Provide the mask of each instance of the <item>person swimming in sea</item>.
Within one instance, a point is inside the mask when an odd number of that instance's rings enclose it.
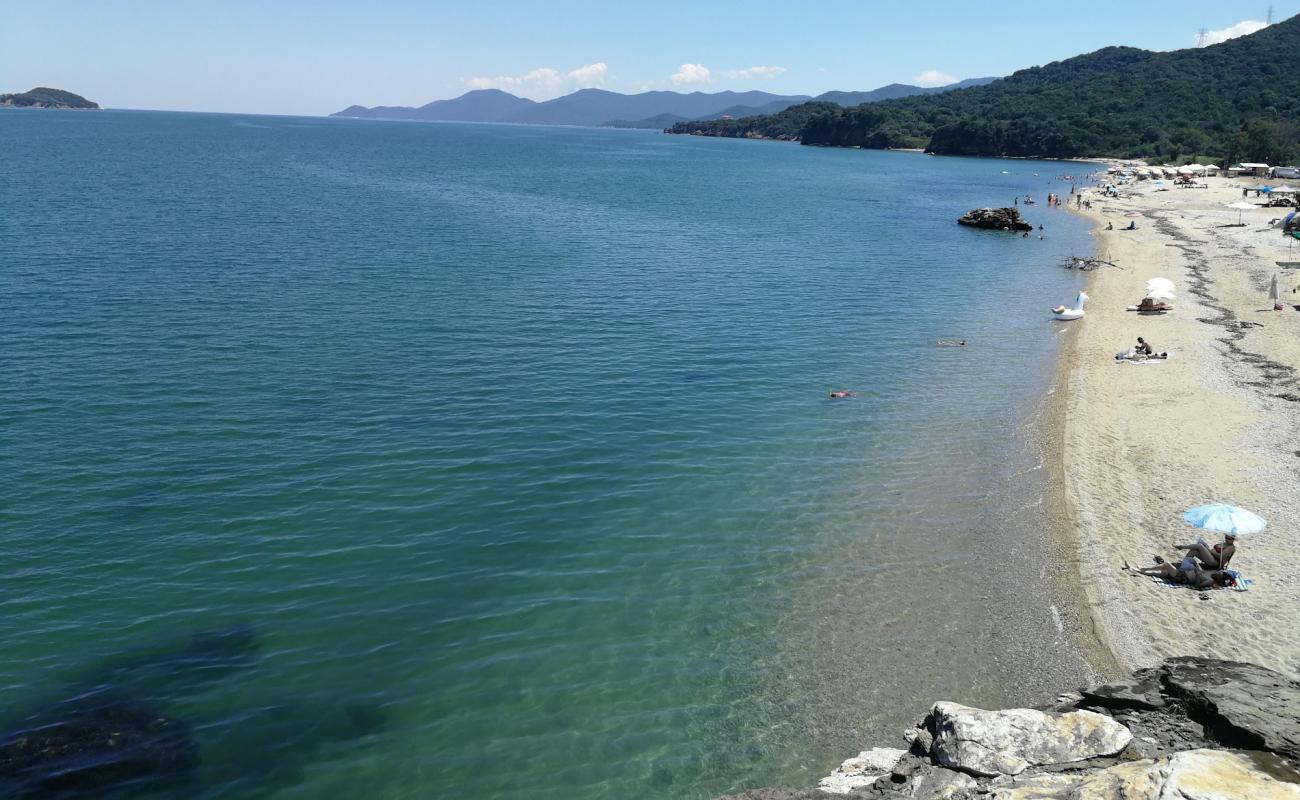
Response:
[[[853,397],[855,393],[845,390],[837,390],[830,392],[829,398],[834,399],[841,399]]]
[[[957,347],[966,346],[966,340],[962,339],[958,340],[946,339],[941,339],[936,343],[940,346]]]

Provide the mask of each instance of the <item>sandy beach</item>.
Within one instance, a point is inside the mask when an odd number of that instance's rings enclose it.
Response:
[[[1297,496],[1300,480],[1300,297],[1300,270],[1278,266],[1279,261],[1300,260],[1300,241],[1288,252],[1288,239],[1268,223],[1290,209],[1264,208],[1244,212],[1242,227],[1229,203],[1242,201],[1242,189],[1271,183],[1260,179],[1211,179],[1207,189],[1182,189],[1147,181],[1120,187],[1119,199],[1091,192],[1092,209],[1079,211],[1096,221],[1096,256],[1118,264],[1091,272],[1085,318],[1069,325],[1057,384],[1056,419],[1054,539],[1070,542],[1095,632],[1123,668],[1132,669],[1175,655],[1203,655],[1253,661],[1295,676],[1300,670],[1300,586]],[[1226,502],[1253,510],[1270,522],[1266,532],[1241,539],[1232,566],[1254,581],[1246,592],[1214,591],[1205,596],[1186,588],[1169,588],[1119,569],[1125,559],[1135,566],[1151,566],[1155,555],[1177,561],[1176,543],[1193,542],[1202,533],[1182,523],[1182,510],[1206,502]],[[1147,279],[1165,276],[1176,285],[1175,311],[1156,317],[1125,310],[1142,298]],[[1132,346],[1139,335],[1170,355],[1168,361],[1139,364],[1117,362],[1114,355]],[[1273,311],[1266,286],[1278,272],[1286,310]],[[1209,543],[1221,541],[1219,534],[1203,533]],[[1118,230],[1136,219],[1136,231]]]

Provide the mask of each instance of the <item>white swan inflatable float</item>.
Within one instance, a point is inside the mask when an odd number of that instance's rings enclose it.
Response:
[[[1080,292],[1076,298],[1074,308],[1067,308],[1062,305],[1051,310],[1055,319],[1066,321],[1075,320],[1084,317],[1084,305],[1089,298],[1084,292]]]

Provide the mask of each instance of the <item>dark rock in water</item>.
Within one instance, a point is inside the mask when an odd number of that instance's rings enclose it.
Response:
[[[1033,229],[1032,225],[1022,219],[1018,209],[1011,207],[1006,208],[983,208],[975,209],[958,219],[958,224],[986,229],[1014,231],[1029,231]]]
[[[200,749],[188,723],[168,715],[160,709],[179,693],[196,690],[233,671],[255,664],[256,642],[252,626],[242,625],[194,634],[182,644],[122,652],[100,667],[85,680],[68,688],[65,696],[0,729],[0,798],[76,800],[146,794],[164,787],[186,785],[194,778],[200,759]]]
[[[55,705],[29,720],[28,726],[4,735],[0,742],[0,796],[7,798],[100,798],[128,788],[136,794],[190,783],[199,764],[199,748],[187,724],[119,695],[97,697],[93,695]]]

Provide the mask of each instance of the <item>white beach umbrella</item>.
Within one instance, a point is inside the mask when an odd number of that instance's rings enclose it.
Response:
[[[1147,292],[1145,297],[1155,300],[1164,300],[1171,301],[1175,299],[1175,294],[1171,289],[1163,288],[1156,288]]]
[[[1173,282],[1167,278],[1157,277],[1148,280],[1146,283],[1147,290],[1149,291],[1161,288],[1172,290],[1174,286]]]
[[[1226,207],[1237,210],[1239,210],[1239,224],[1242,224],[1242,216],[1241,212],[1245,210],[1253,210],[1259,207],[1255,205],[1247,202],[1238,201],[1227,205]]]

